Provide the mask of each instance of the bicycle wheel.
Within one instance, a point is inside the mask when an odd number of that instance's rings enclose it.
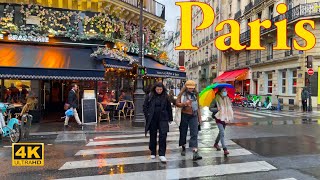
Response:
[[[12,143],[18,143],[20,141],[21,137],[21,127],[17,124],[16,123],[13,127],[13,128],[10,133],[10,138]]]

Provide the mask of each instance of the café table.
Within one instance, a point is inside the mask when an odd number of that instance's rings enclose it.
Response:
[[[107,106],[105,107],[110,106],[111,106],[111,109],[109,109],[105,108],[106,111],[110,111],[110,115],[111,121],[112,121],[116,120],[114,118],[114,111],[116,107],[119,103],[109,102],[101,102],[101,104]]]

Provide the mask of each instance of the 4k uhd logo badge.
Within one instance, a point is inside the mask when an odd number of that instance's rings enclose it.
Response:
[[[13,143],[12,146],[12,166],[44,166],[44,143]]]

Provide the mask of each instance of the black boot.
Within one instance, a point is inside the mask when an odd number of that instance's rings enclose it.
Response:
[[[182,148],[181,155],[184,156],[186,155],[186,150],[185,146],[182,146]]]
[[[198,151],[194,151],[193,154],[193,160],[198,160],[202,159],[202,156],[199,155]]]

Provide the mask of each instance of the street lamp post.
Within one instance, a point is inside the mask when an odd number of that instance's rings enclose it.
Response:
[[[134,102],[135,106],[135,113],[134,118],[132,124],[132,126],[139,127],[143,127],[145,124],[145,120],[143,112],[144,94],[145,94],[143,90],[143,79],[141,73],[139,72],[139,68],[143,66],[144,53],[143,38],[143,0],[140,0],[140,19],[139,26],[140,24],[139,37],[139,62],[137,70],[136,89],[134,94],[135,94]]]

